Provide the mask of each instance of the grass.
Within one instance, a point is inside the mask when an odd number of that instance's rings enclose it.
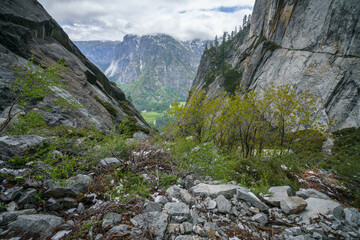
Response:
[[[164,112],[160,112],[150,111],[148,112],[142,112],[141,114],[146,121],[150,124],[150,123],[155,125],[156,118],[157,119],[161,117],[164,117],[165,113]]]

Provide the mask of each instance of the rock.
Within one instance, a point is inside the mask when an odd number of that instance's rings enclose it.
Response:
[[[101,234],[97,234],[95,238],[95,240],[105,240],[104,236]]]
[[[28,150],[36,148],[40,146],[40,145],[48,140],[39,136],[33,135],[26,135],[20,136],[22,135],[18,136],[8,136],[0,137],[0,159],[7,160],[13,157],[13,156],[21,154]]]
[[[55,199],[51,198],[49,198],[47,204],[47,208],[48,208],[53,211],[59,211],[63,209],[60,203],[58,203]]]
[[[210,199],[207,203],[207,209],[212,210],[216,208],[217,204],[217,202],[213,200]]]
[[[259,213],[255,215],[250,219],[253,221],[257,222],[259,225],[264,226],[267,224],[268,220],[267,216],[263,213]]]
[[[19,204],[35,204],[37,203],[36,194],[37,193],[36,189],[29,189],[24,193],[23,193],[21,197],[18,201]]]
[[[273,206],[279,207],[281,199],[285,198],[289,196],[291,196],[291,188],[288,186],[281,186],[277,187],[272,187],[267,191],[273,194],[272,195],[267,201]]]
[[[167,223],[168,218],[168,214],[166,214],[158,212],[151,212],[147,213],[138,215],[131,219],[131,221],[135,226],[140,227],[144,229],[147,229],[158,238],[163,239],[167,227],[168,221]]]
[[[195,204],[196,200],[189,192],[184,189],[181,188],[177,186],[170,186],[166,191],[166,193],[169,197],[178,199],[189,205],[191,205]]]
[[[113,213],[106,213],[103,219],[102,226],[104,228],[113,227],[118,224],[121,223],[122,217],[122,215],[121,214]]]
[[[62,198],[66,197],[75,198],[78,194],[78,192],[70,188],[64,187],[53,187],[46,191],[44,194],[45,197]]]
[[[135,141],[144,141],[149,138],[149,135],[148,135],[141,131],[134,133],[132,137]]]
[[[326,215],[331,214],[335,217],[339,219],[341,219],[343,215],[343,210],[341,205],[331,200],[328,200],[316,198],[309,198],[305,200],[307,204],[307,206],[304,211],[299,215],[302,216],[302,222],[307,224],[309,223],[309,219],[314,217],[318,217],[318,214]]]
[[[5,202],[16,200],[20,197],[22,193],[23,187],[14,187],[12,188],[7,190],[3,193],[0,194],[0,200],[4,201]]]
[[[119,160],[116,158],[104,158],[106,159],[102,159],[100,162],[100,165],[104,167],[118,165],[120,166],[124,164]]]
[[[80,214],[84,214],[85,212],[85,208],[84,204],[80,202],[77,207],[77,212]]]
[[[127,234],[134,235],[136,235],[132,237],[134,237],[137,235],[143,234],[141,233],[143,232],[139,229],[129,225],[121,224],[117,226],[115,226],[112,228],[107,232],[108,236],[107,239],[115,239],[111,236],[114,235],[120,236],[124,236]]]
[[[75,199],[66,197],[67,198],[57,199],[56,202],[58,203],[64,208],[66,209],[75,208],[78,206],[78,202]]]
[[[75,176],[70,178],[65,181],[65,186],[60,186],[60,184],[56,183],[51,186],[44,194],[46,197],[61,198],[69,197],[70,198],[75,198],[79,193],[83,193],[87,192],[89,185],[93,182],[93,178],[89,176],[81,174],[79,174]]]
[[[71,234],[71,230],[63,230],[58,232],[50,239],[53,240],[60,240],[67,236],[70,232]]]
[[[218,211],[225,214],[230,213],[232,206],[230,202],[222,195],[219,195],[215,200],[217,204]]]
[[[180,235],[176,237],[175,240],[200,240],[199,236],[185,235]]]
[[[181,224],[175,223],[171,223],[169,224],[168,224],[167,228],[167,232],[171,234],[175,234],[179,232],[180,232],[180,228]]]
[[[307,205],[307,201],[306,203],[302,198],[298,197],[285,197],[287,198],[283,198],[280,203],[281,210],[287,214],[292,214],[299,213],[305,209]]]
[[[61,218],[56,216],[51,215],[37,214],[34,215],[22,215],[18,216],[17,220],[9,224],[9,228],[10,232],[14,232],[18,236],[26,236],[28,239],[31,235],[34,238],[38,238],[45,239],[51,236],[54,230],[65,221]]]
[[[164,209],[169,215],[171,217],[175,216],[179,216],[190,217],[190,213],[189,206],[184,203],[180,202],[171,203],[173,202],[169,203],[166,203],[164,207]]]
[[[270,208],[267,205],[262,202],[251,192],[245,189],[237,189],[237,198],[245,201],[255,207],[259,208],[260,211],[266,211]]]
[[[358,210],[354,208],[345,208],[344,211],[345,217],[345,221],[349,224],[353,226],[357,226],[360,225],[360,214]]]
[[[206,222],[203,228],[206,233],[207,237],[211,239],[223,239],[219,236],[223,234],[221,229],[218,227],[216,223],[214,223]]]
[[[35,214],[38,212],[34,209],[26,209],[24,210],[8,212],[5,212],[0,214],[0,226],[2,226],[6,225],[11,221],[15,220],[18,216],[23,215],[28,215]]]
[[[168,201],[166,197],[161,195],[158,195],[160,196],[157,196],[154,198],[154,202],[161,204],[166,204]]]
[[[217,198],[220,194],[229,199],[232,198],[235,193],[236,193],[237,189],[245,189],[241,187],[236,185],[230,184],[224,184],[214,185],[202,183],[201,183],[197,185],[196,185],[190,189],[196,196],[200,195],[201,196],[208,196],[212,198]]]
[[[145,211],[148,212],[160,212],[162,211],[162,207],[161,204],[154,202],[146,202],[145,205]]]
[[[10,212],[18,210],[18,208],[17,204],[13,201],[14,202],[9,203],[6,208],[6,210]]]
[[[306,199],[310,197],[315,198],[323,199],[327,200],[331,200],[331,198],[325,194],[318,191],[310,188],[311,189],[300,189],[300,190],[296,192],[296,195],[303,198],[304,199]]]
[[[188,234],[193,232],[193,224],[192,224],[188,222],[185,222],[181,224],[182,228],[184,233],[182,234]]]

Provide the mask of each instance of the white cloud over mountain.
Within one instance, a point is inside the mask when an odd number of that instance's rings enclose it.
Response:
[[[69,35],[72,40],[121,40],[125,34],[133,34],[140,35],[161,33],[168,34],[181,40],[190,40],[198,38],[203,40],[210,39],[214,39],[214,35],[221,35],[225,31],[231,32],[237,26],[241,25],[244,15],[251,14],[252,8],[255,0],[142,0],[64,0],[60,1],[48,0],[38,0],[45,8],[59,23]]]

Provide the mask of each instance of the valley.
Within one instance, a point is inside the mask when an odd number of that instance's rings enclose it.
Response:
[[[305,0],[257,0],[252,2],[212,1],[205,4],[199,0],[174,2],[142,1],[125,2],[115,1],[86,1],[11,0],[0,3],[0,239],[89,240],[137,239],[148,240],[241,240],[303,240],[336,239],[355,240],[360,238],[360,84],[360,20],[360,6],[357,1]],[[222,29],[223,34],[210,37]]]

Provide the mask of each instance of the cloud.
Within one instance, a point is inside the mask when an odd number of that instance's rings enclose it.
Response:
[[[201,40],[214,39],[215,35],[222,35],[223,31],[231,32],[237,26],[241,25],[244,14],[251,14],[253,5],[256,0],[175,0],[132,0],[128,1],[120,0],[64,0],[60,1],[46,0],[38,0],[45,8],[59,23],[69,35],[72,40],[121,40],[125,34],[129,34],[144,35],[148,34],[165,33],[181,40],[203,39]]]

